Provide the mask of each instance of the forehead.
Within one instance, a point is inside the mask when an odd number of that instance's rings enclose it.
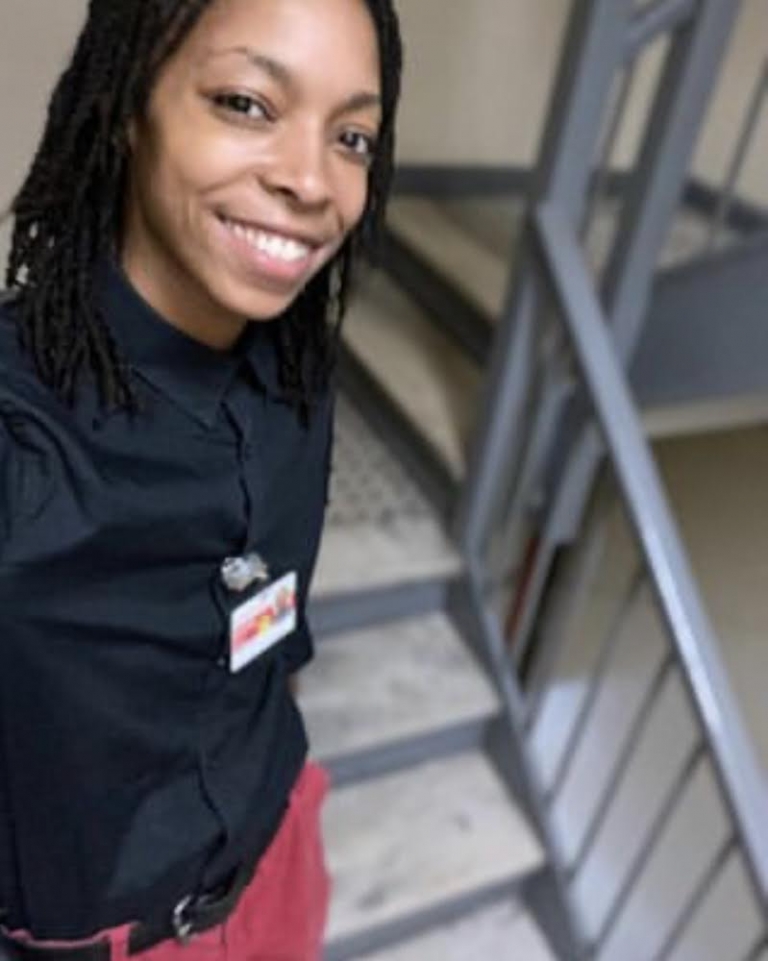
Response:
[[[351,86],[378,89],[380,72],[378,44],[374,23],[364,0],[213,0],[178,51],[178,57],[195,71],[247,65],[247,59],[231,54],[232,49],[248,47],[283,64],[296,78],[320,76],[346,87]]]

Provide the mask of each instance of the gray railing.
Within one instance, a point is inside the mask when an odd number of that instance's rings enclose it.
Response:
[[[768,944],[768,793],[663,490],[624,376],[643,325],[658,256],[683,189],[692,153],[739,5],[718,0],[655,0],[639,7],[630,0],[576,0],[541,153],[518,263],[494,346],[484,405],[459,531],[477,611],[527,768],[525,788],[552,860],[557,890],[568,907],[574,953],[591,961],[753,961]],[[606,172],[639,55],[660,37],[668,40],[653,102],[605,257],[590,259],[590,226],[603,201]],[[605,590],[594,577],[604,555],[612,578],[615,559],[605,519],[617,505],[628,519],[623,540],[635,543],[625,581]],[[722,916],[717,904],[732,891],[743,919],[719,933],[723,951],[700,933]],[[680,848],[691,861],[663,905],[657,903],[664,860]],[[603,605],[601,626],[580,630],[579,616]],[[653,770],[653,748],[660,740],[670,749],[661,753],[662,772]],[[602,507],[597,480],[615,492]],[[690,953],[703,939],[713,953]],[[690,836],[699,823],[706,836]]]
[[[599,923],[586,932],[589,957],[630,959],[626,943],[617,955],[621,931],[643,879],[662,845],[672,843],[666,835],[676,818],[683,817],[693,784],[710,766],[728,824],[699,839],[709,856],[676,891],[683,896],[670,918],[646,917],[645,943],[630,956],[655,961],[671,958],[707,909],[707,900],[737,862],[742,862],[754,894],[751,930],[735,928],[730,937],[735,961],[767,946],[768,918],[768,791],[722,662],[719,645],[706,616],[621,370],[606,322],[575,235],[557,211],[544,205],[536,211],[535,230],[541,261],[592,409],[600,424],[606,458],[640,549],[629,568],[623,588],[612,585],[617,604],[596,644],[592,664],[583,665],[577,679],[583,687],[567,725],[569,733],[559,748],[545,742],[546,714],[558,682],[557,658],[568,644],[584,645],[573,614],[587,603],[594,584],[596,540],[613,565],[622,560],[605,547],[607,508],[584,532],[580,558],[568,575],[569,587],[559,598],[560,614],[549,616],[550,636],[539,636],[539,650],[548,652],[535,684],[530,687],[526,726],[532,753],[547,769],[541,780],[544,801],[555,822],[564,810],[573,814],[579,770],[590,780],[590,797],[576,841],[564,841],[563,867],[571,889],[577,889],[628,784],[638,755],[671,684],[681,678],[698,732],[685,738],[676,730],[657,729],[666,740],[660,755],[681,755],[676,768],[668,772],[668,784],[654,805],[647,783],[634,788],[651,808],[644,828],[620,850],[601,851],[608,875],[600,891],[606,906]],[[638,688],[625,704],[614,705],[614,731],[594,729],[602,698],[617,682],[610,672],[629,645],[631,657],[625,671]],[[634,633],[629,629],[639,609],[658,622]],[[590,738],[600,747],[601,763],[581,757]],[[597,913],[589,902],[580,906],[587,916]],[[680,735],[682,746],[668,743]],[[578,654],[589,662],[589,650]]]
[[[741,177],[751,151],[756,149],[758,132],[762,121],[768,120],[768,57],[766,57],[748,103],[740,132],[736,140],[731,160],[728,167],[711,220],[710,226],[704,247],[705,252],[711,252],[721,243],[735,205]],[[764,149],[768,154],[768,128],[766,128]],[[763,230],[768,237],[768,213]],[[766,194],[768,192],[768,170],[765,179]]]

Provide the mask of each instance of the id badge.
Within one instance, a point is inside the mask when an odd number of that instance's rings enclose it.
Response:
[[[297,624],[297,575],[294,571],[267,585],[235,608],[230,615],[229,666],[232,673],[239,672],[294,631]]]

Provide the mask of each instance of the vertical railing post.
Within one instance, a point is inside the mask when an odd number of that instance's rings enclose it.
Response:
[[[582,215],[607,101],[615,73],[621,61],[631,9],[631,0],[575,0],[566,34],[566,42],[549,109],[547,125],[543,135],[534,194],[554,196],[576,224]],[[513,470],[524,442],[525,405],[533,373],[533,331],[539,300],[526,253],[517,275],[522,279],[509,294],[494,348],[481,409],[480,430],[470,454],[468,476],[457,520],[457,537],[470,556],[480,556],[498,497],[499,478]]]

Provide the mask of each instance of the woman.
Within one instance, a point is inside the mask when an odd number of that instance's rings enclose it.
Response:
[[[331,429],[329,375],[354,252],[376,231],[390,182],[400,70],[400,36],[390,0],[92,0],[72,61],[53,94],[40,149],[12,209],[15,219],[7,281],[10,295],[0,310],[0,481],[5,502],[0,560],[0,950],[14,959],[210,959],[307,961],[319,957],[328,892],[318,820],[326,775],[306,760],[306,736],[290,690],[290,676],[312,656],[304,609],[326,498]]]

